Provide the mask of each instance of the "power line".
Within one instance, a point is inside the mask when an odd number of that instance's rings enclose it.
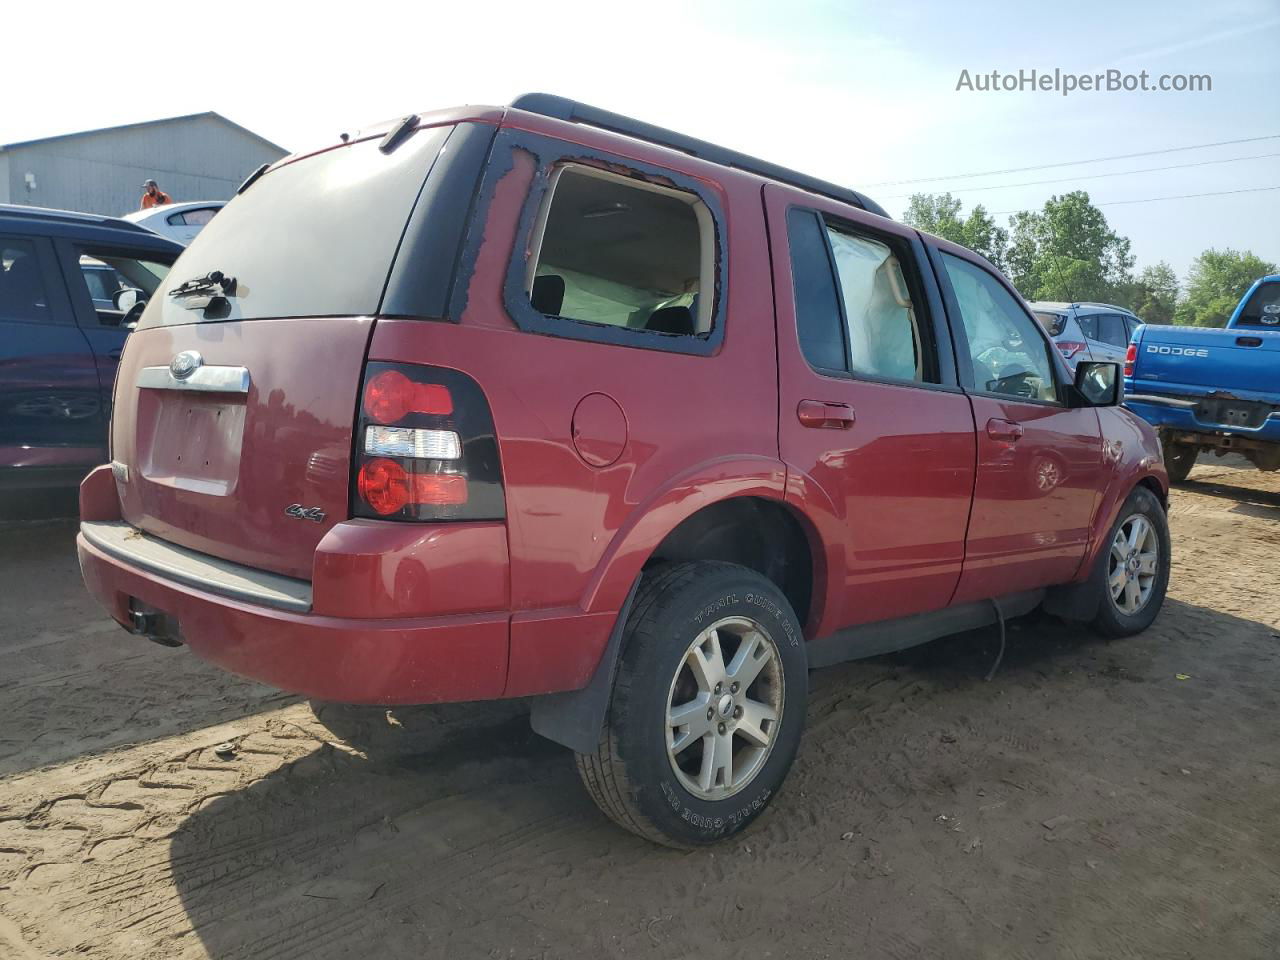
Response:
[[[1257,159],[1280,157],[1280,153],[1210,160],[1156,167],[1079,176],[1010,184],[957,188],[958,192],[969,193],[973,192],[1062,183],[1073,183],[1077,181],[1187,168]],[[900,199],[912,196],[915,194],[903,194],[878,198],[882,200]]]
[[[1227,195],[1280,190],[1280,185],[1272,186],[1223,191],[1179,195],[1138,199],[1111,201],[1102,202],[1092,204],[1096,206],[1118,205],[1144,203],[1170,200]],[[1019,210],[995,211],[992,216],[1013,214],[1024,211]]]
[[[1080,160],[952,175],[879,182],[864,185],[868,187],[893,186],[948,180],[966,179],[986,176],[1025,172],[1054,168],[1173,153],[1218,146],[1256,142],[1276,139],[1280,139],[1280,134],[1221,141],[1142,152]]]

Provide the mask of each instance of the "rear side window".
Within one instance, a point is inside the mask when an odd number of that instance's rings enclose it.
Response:
[[[1035,315],[1050,336],[1055,337],[1060,336],[1065,328],[1066,320],[1066,315],[1045,311],[1035,312]]]
[[[420,129],[389,154],[380,152],[377,139],[353,143],[298,160],[267,173],[208,221],[163,283],[140,322],[139,327],[218,320],[372,314],[377,311],[401,237],[424,182],[452,127]],[[236,279],[235,292],[206,309],[192,309],[201,298],[169,296],[171,290],[187,281],[207,276],[212,270]]]
[[[199,208],[169,215],[166,219],[168,224],[176,226],[186,225],[191,226],[202,226],[207,224],[212,220],[214,215],[218,212],[218,208]]]
[[[688,336],[710,333],[713,313],[711,290],[714,252],[714,233],[709,212],[696,195],[643,182],[582,165],[568,164],[555,171],[550,198],[541,213],[540,232],[535,232],[535,256],[525,285],[532,307],[544,316],[612,327]]]
[[[41,269],[34,245],[30,241],[0,236],[0,320],[39,322],[50,319],[50,309]]]
[[[815,211],[792,208],[787,215],[795,293],[797,331],[803,353],[811,366],[820,371],[845,372],[864,378],[937,383],[916,303],[899,254],[888,243],[871,235],[829,224]]]
[[[1280,283],[1271,282],[1263,284],[1256,289],[1237,319],[1236,325],[1254,326],[1265,329],[1280,329]]]
[[[1122,315],[1114,314],[1106,314],[1099,317],[1099,340],[1104,343],[1119,347],[1126,347],[1129,341],[1129,330]]]
[[[1089,315],[1078,316],[1077,320],[1082,332],[1086,338],[1096,341],[1101,342],[1100,327],[1099,321],[1100,315],[1094,314]]]
[[[792,207],[788,212],[788,224],[798,336],[803,354],[811,366],[821,371],[844,372],[848,370],[847,350],[841,311],[825,235],[825,224],[815,212]]]

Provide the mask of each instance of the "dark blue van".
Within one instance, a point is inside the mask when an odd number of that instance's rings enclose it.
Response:
[[[75,485],[91,467],[107,460],[107,433],[117,361],[130,328],[184,247],[136,225],[108,217],[22,206],[0,205],[0,490]]]

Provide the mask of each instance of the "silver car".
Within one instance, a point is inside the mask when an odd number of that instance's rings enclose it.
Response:
[[[1144,322],[1129,310],[1115,305],[1093,302],[1060,302],[1038,301],[1030,304],[1036,316],[1053,339],[1057,347],[1073,370],[1079,361],[1087,360],[1123,363],[1128,346],[1136,329]]]

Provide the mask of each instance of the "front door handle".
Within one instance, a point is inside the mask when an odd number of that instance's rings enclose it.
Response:
[[[797,408],[797,416],[803,426],[812,428],[847,429],[855,423],[855,415],[852,407],[843,403],[835,403],[812,400],[801,400]]]
[[[1003,419],[992,418],[988,420],[986,430],[989,437],[994,440],[1011,443],[1015,442],[1023,436],[1024,430],[1021,424]]]
[[[116,360],[118,361],[122,355],[122,348],[117,348],[108,351],[106,355],[109,359]]]

